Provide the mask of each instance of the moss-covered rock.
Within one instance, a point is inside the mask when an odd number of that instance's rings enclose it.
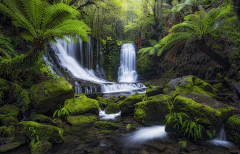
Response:
[[[109,130],[102,130],[99,132],[105,135],[110,135],[111,133],[111,131]]]
[[[4,105],[4,106],[0,108],[0,113],[1,115],[10,116],[18,116],[20,109],[14,105],[10,104],[6,104],[8,105]]]
[[[98,116],[99,110],[99,105],[97,101],[93,99],[87,98],[74,98],[70,99],[66,99],[64,103],[64,108],[68,110],[69,111],[71,115],[79,115],[87,113],[97,114]]]
[[[62,124],[62,120],[59,118],[55,118],[55,120],[54,118],[52,122],[58,125],[61,125]]]
[[[7,128],[4,133],[5,133],[6,136],[12,136],[10,135],[14,134],[15,130],[15,127],[12,125],[11,125],[8,127]]]
[[[230,142],[236,144],[239,148],[240,146],[240,128],[239,130],[240,126],[240,117],[235,116],[231,116],[227,121],[225,124],[225,129],[227,140],[230,141]]]
[[[4,126],[8,126],[12,125],[17,126],[18,122],[19,122],[17,118],[12,116],[8,116],[10,117],[3,117],[1,120],[1,124]]]
[[[94,123],[94,127],[106,130],[114,130],[119,128],[120,126],[114,123],[105,121],[98,121]]]
[[[168,102],[169,101],[155,100],[148,100],[150,101],[145,101],[135,104],[134,117],[134,118],[137,122],[142,123],[142,124],[151,126],[152,125],[165,124],[165,116],[169,113],[170,113],[171,106],[170,105]]]
[[[191,99],[190,99],[183,95],[184,96],[179,96],[175,97],[173,104],[172,113],[184,113],[185,116],[181,117],[183,122],[187,120],[192,121],[196,121],[197,118],[197,123],[202,125],[205,129],[214,134],[213,132],[217,132],[215,134],[219,132],[223,122],[230,116],[233,115],[233,107],[226,107],[222,108],[218,107],[215,109],[212,107],[219,105],[217,104],[211,104],[211,106],[205,102],[198,103]],[[165,130],[170,133],[176,134],[183,135],[183,131],[182,133],[177,127],[174,128],[175,123],[171,123],[167,125]],[[202,140],[209,140],[210,138],[206,133],[206,131],[202,131]],[[200,98],[196,98],[197,101],[201,100]],[[206,99],[204,95],[202,100]]]
[[[0,145],[0,152],[7,152],[11,150],[13,150],[21,146],[22,145],[26,144],[26,140],[22,140],[14,142],[13,142],[6,144]]]
[[[85,93],[86,97],[90,98],[95,99],[98,97],[101,97],[105,94],[98,92],[94,92],[92,93],[86,94]]]
[[[23,121],[18,123],[18,127],[30,138],[32,138],[31,133],[32,135],[34,129],[36,131],[35,135],[38,135],[40,140],[47,140],[52,143],[60,143],[64,142],[63,135],[63,130],[60,128],[54,126],[48,125],[40,124],[36,122],[30,121]],[[31,128],[33,129],[29,129],[30,128]]]
[[[147,97],[146,101],[147,100],[160,100],[164,102],[168,102],[171,106],[173,102],[173,100],[172,96],[167,95],[163,94],[160,94],[158,95]]]
[[[181,148],[182,149],[186,149],[187,147],[187,141],[185,140],[181,140],[183,141],[179,141],[178,143]]]
[[[31,154],[44,154],[52,147],[52,143],[51,143],[46,140],[41,140],[43,141],[40,141],[34,144],[31,148]]]
[[[69,123],[71,125],[75,126],[83,124],[95,123],[93,122],[97,121],[97,116],[95,115],[83,116],[85,115],[80,115],[76,116],[67,116],[66,119],[67,123]]]
[[[103,110],[106,106],[107,108],[108,103],[109,104],[105,99],[101,97],[97,97],[96,100],[98,101],[99,105],[99,107]]]
[[[134,112],[134,107],[135,109],[134,105],[139,102],[143,101],[142,100],[145,96],[145,94],[138,94],[131,96],[127,98],[123,101],[119,103],[120,111],[121,109],[121,114],[129,114]]]
[[[5,135],[5,131],[7,130],[7,126],[1,126],[0,129],[0,135],[3,136]]]
[[[107,107],[105,111],[106,114],[118,113],[120,110],[120,108],[118,104],[116,103],[110,103]]]
[[[136,130],[136,127],[130,124],[128,124],[125,129],[126,132],[132,131]]]
[[[34,100],[33,103],[33,104],[36,109],[37,113],[46,113],[57,109],[63,104],[66,99],[73,98],[74,96],[72,85],[67,82],[64,78],[60,77],[61,78],[57,78],[53,79],[37,84],[31,88],[31,92]]]
[[[32,112],[30,115],[30,120],[34,121],[47,122],[52,122],[52,119],[49,117],[42,114],[39,114],[35,112]]]
[[[191,75],[187,76],[182,77],[184,78],[177,78],[172,80],[167,84],[165,86],[163,90],[163,93],[169,95],[173,97],[177,97],[176,96],[181,94],[186,93],[192,92],[201,94],[212,98],[216,98],[216,94],[213,87],[211,85],[196,77]]]
[[[148,97],[150,96],[159,95],[157,94],[162,94],[163,92],[163,86],[157,86],[159,87],[150,88],[146,90],[146,93]]]

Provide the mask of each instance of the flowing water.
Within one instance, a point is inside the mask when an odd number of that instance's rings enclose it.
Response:
[[[219,133],[216,137],[216,138],[210,141],[210,143],[218,146],[227,147],[233,146],[234,145],[230,142],[228,142],[225,134],[224,127],[222,127]]]

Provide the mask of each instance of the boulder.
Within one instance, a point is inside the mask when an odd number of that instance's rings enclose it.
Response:
[[[172,96],[167,95],[163,94],[160,94],[158,95],[147,97],[146,101],[147,100],[160,100],[166,102],[168,102],[171,106],[173,102],[173,100]]]
[[[3,117],[1,120],[1,124],[4,126],[8,126],[12,125],[17,126],[18,122],[19,122],[17,118],[12,116],[8,116],[10,117]]]
[[[23,121],[18,123],[18,127],[30,138],[32,138],[31,134],[33,133],[33,130],[35,130],[35,135],[38,135],[40,141],[41,140],[47,140],[52,143],[60,143],[64,142],[63,134],[63,130],[60,128],[54,126],[48,125],[40,124],[36,122],[30,121]],[[32,129],[29,129],[30,128]]]
[[[191,75],[187,76],[185,76],[181,78],[177,78],[172,80],[167,84],[165,86],[163,90],[163,93],[169,95],[173,97],[173,98],[180,94],[192,92],[201,94],[212,98],[216,98],[216,94],[213,87],[211,85],[196,77]]]
[[[66,99],[69,99],[74,97],[74,94],[72,85],[67,82],[64,78],[60,77],[60,78],[51,79],[44,82],[42,82],[33,86],[30,91],[31,91],[33,98],[34,99],[33,104],[38,114],[39,113],[46,113],[50,111],[53,111],[57,109],[63,104]]]
[[[118,104],[116,103],[110,103],[105,110],[105,113],[108,114],[116,113],[120,112],[120,108]]]
[[[148,126],[155,125],[165,124],[165,117],[170,111],[171,107],[168,101],[162,100],[148,100],[150,101],[145,101],[135,104],[134,117],[135,120],[140,123]]]
[[[208,140],[212,138],[207,134],[206,130],[212,134],[212,137],[219,132],[223,122],[231,116],[233,115],[233,107],[221,106],[220,107],[219,102],[212,102],[212,99],[203,95],[195,94],[184,94],[180,96],[176,96],[173,102],[172,113],[179,113],[183,116],[181,118],[183,123],[188,120],[194,122],[203,126],[205,130],[203,131],[202,132],[202,139],[200,140]],[[181,130],[181,128],[175,127],[173,126],[177,123],[173,122],[170,122],[166,127],[166,132],[178,135],[180,135],[184,136],[184,134]],[[193,99],[194,99],[202,103],[196,103]],[[201,102],[201,100],[205,100],[205,102]],[[211,102],[209,104],[205,103],[207,102]],[[198,98],[193,98],[195,97],[200,97]],[[192,99],[189,98],[192,97]]]
[[[105,135],[110,135],[111,133],[111,131],[109,130],[102,130],[99,132]]]
[[[240,147],[240,128],[239,130],[240,126],[240,117],[234,116],[230,116],[232,117],[228,118],[227,122],[225,124],[225,131],[228,142],[229,140],[232,144],[233,143],[239,147]]]
[[[164,93],[163,92],[163,86],[157,86],[157,87],[146,89],[146,92],[147,96],[152,96],[160,94]]]
[[[61,125],[62,124],[62,120],[59,118],[55,118],[55,120],[54,118],[52,122],[58,125]]]
[[[94,127],[106,130],[114,130],[119,128],[120,126],[114,123],[105,121],[98,121],[94,123]]]
[[[3,152],[7,152],[11,150],[13,150],[21,146],[22,145],[26,144],[26,140],[22,140],[14,142],[13,142],[6,144],[0,145],[0,152],[2,153]]]
[[[105,99],[101,97],[97,97],[96,100],[98,101],[99,105],[99,107],[103,110],[106,106],[107,108],[108,103],[109,104]]]
[[[43,141],[40,141],[34,144],[31,148],[31,154],[44,154],[52,147],[52,143],[51,143],[46,140],[41,140]]]
[[[85,115],[80,115],[76,116],[67,116],[66,119],[67,123],[69,123],[71,125],[75,126],[83,124],[95,123],[93,122],[97,121],[97,116],[95,115],[83,116]]]
[[[68,110],[69,111],[71,115],[79,115],[87,113],[90,113],[98,115],[99,111],[99,105],[97,101],[93,99],[88,98],[84,98],[84,97],[82,98],[78,98],[66,99],[64,103],[64,108]]]
[[[1,136],[8,136],[12,135],[15,131],[15,127],[12,125],[8,126],[10,127],[5,126],[1,126],[0,128],[0,132]]]
[[[19,113],[20,109],[14,105],[10,104],[6,104],[8,105],[4,105],[4,106],[0,108],[0,115],[10,116],[14,116],[17,117]]]
[[[49,117],[42,114],[37,114],[36,112],[32,112],[30,115],[30,120],[34,121],[47,122],[52,122],[52,119]]]
[[[98,92],[94,92],[92,93],[86,94],[85,93],[86,97],[90,98],[95,99],[98,97],[101,97],[105,94]]]
[[[130,114],[134,112],[134,107],[135,109],[134,105],[139,102],[142,102],[142,100],[145,96],[145,94],[138,94],[131,96],[127,98],[123,101],[119,103],[120,111],[121,109],[121,114]]]
[[[130,124],[128,124],[125,129],[126,132],[132,131],[136,130],[136,127]]]

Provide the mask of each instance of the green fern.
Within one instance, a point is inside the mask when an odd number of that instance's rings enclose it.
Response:
[[[62,109],[56,110],[53,114],[53,119],[57,114],[59,118],[68,116],[69,115],[69,111],[65,108],[60,108]]]

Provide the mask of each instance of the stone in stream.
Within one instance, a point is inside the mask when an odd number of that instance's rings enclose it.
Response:
[[[17,148],[26,143],[26,140],[21,140],[19,141],[13,142],[6,144],[0,145],[0,152],[7,152],[11,150],[13,150]]]
[[[225,131],[228,142],[229,140],[232,144],[233,143],[239,147],[240,147],[240,117],[235,116],[231,116],[227,121],[225,124]]]
[[[60,78],[51,79],[44,82],[42,82],[33,86],[30,91],[31,91],[33,98],[34,99],[33,104],[35,108],[37,113],[47,113],[47,112],[56,110],[63,104],[66,99],[73,98],[74,96],[73,88],[72,85],[67,82],[64,78],[60,77]]]
[[[163,86],[157,86],[153,88],[146,89],[146,92],[147,96],[152,96],[160,94],[164,93],[163,92]]]
[[[90,113],[98,115],[99,111],[99,105],[97,100],[96,102],[96,100],[84,97],[80,98],[78,98],[66,99],[64,103],[64,108],[68,110],[70,113],[70,115],[79,115],[87,113]]]
[[[79,115],[77,116],[67,116],[66,119],[67,123],[68,123],[73,126],[75,126],[84,124],[95,123],[93,122],[97,121],[97,116],[95,115],[83,116],[85,115]]]
[[[17,126],[18,122],[19,122],[17,118],[13,116],[8,116],[10,117],[3,117],[1,120],[1,124],[4,126],[8,126],[12,125]]]
[[[62,124],[62,120],[59,118],[55,118],[55,120],[54,118],[52,122],[58,125],[61,125]]]
[[[52,143],[51,143],[46,140],[41,140],[43,141],[40,141],[34,144],[31,148],[31,154],[44,154],[52,147]]]
[[[145,94],[138,94],[128,97],[123,101],[119,103],[120,111],[121,109],[121,114],[130,114],[134,112],[134,107],[135,109],[134,105],[139,102],[142,102],[142,100],[145,96]]]
[[[120,112],[120,108],[118,104],[116,103],[110,103],[105,110],[106,115],[107,114],[111,114]]]
[[[107,108],[108,103],[109,104],[105,99],[101,97],[97,97],[96,100],[98,101],[99,105],[99,107],[103,110],[106,106]]]
[[[94,127],[106,130],[114,130],[119,128],[120,126],[114,123],[105,121],[98,121],[94,123]]]

